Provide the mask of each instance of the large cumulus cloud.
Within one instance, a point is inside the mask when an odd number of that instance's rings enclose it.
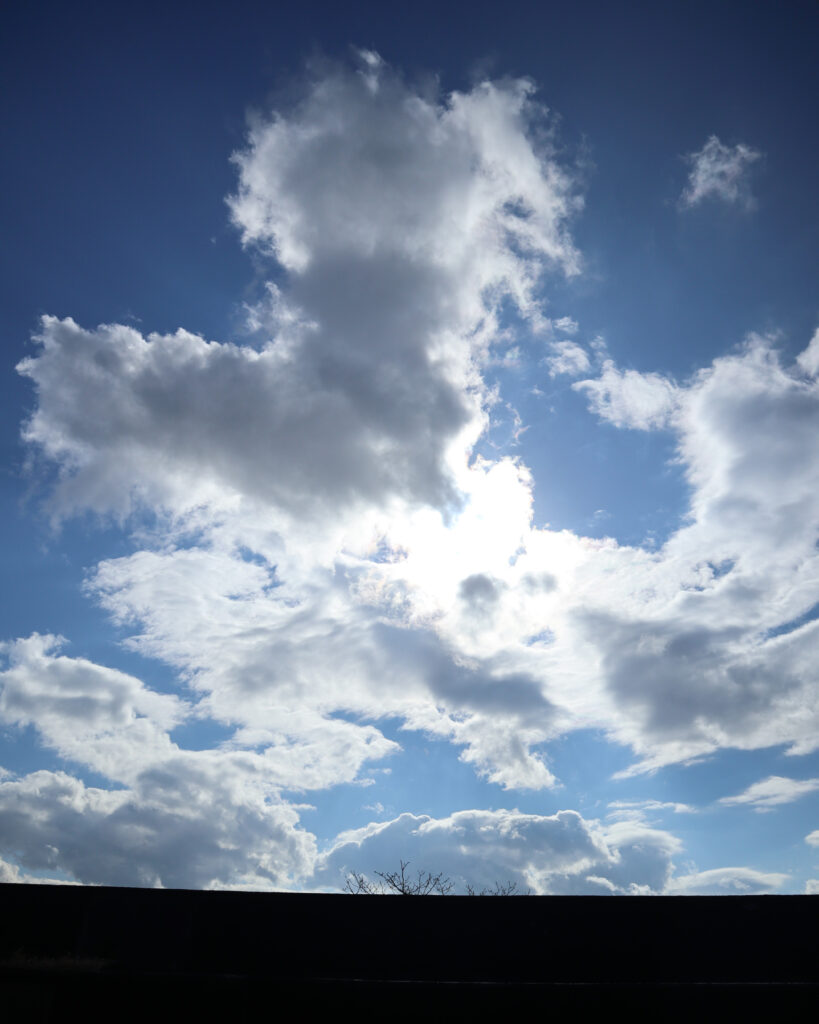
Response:
[[[409,863],[409,872],[435,870],[453,882],[453,892],[491,890],[513,882],[519,892],[564,895],[759,893],[779,890],[789,877],[783,872],[765,872],[749,867],[724,867],[678,874],[674,858],[681,854],[684,846],[674,834],[647,821],[639,809],[632,809],[627,815],[613,814],[604,821],[585,818],[575,811],[560,811],[552,815],[527,814],[514,810],[469,810],[441,818],[405,813],[394,819],[340,834],[333,846],[316,859],[314,882],[328,888],[341,888],[353,872],[378,882],[377,872],[395,871],[401,861]]]
[[[641,389],[621,390],[619,403],[598,401],[597,380],[587,384],[596,413],[618,426],[647,429],[665,425],[677,434],[678,456],[692,490],[687,521],[653,557],[622,565],[632,584],[612,587],[628,600],[618,608],[608,599],[576,611],[574,624],[598,651],[602,678],[621,711],[619,734],[646,755],[646,764],[681,759],[726,746],[750,748],[787,744],[795,755],[816,749],[819,732],[819,682],[812,653],[816,643],[819,494],[819,384],[801,355],[794,366],[784,365],[774,338],[752,335],[734,353],[719,358],[682,385],[664,382],[663,391],[671,397],[664,423],[642,417]],[[633,393],[638,411],[623,414]],[[609,366],[598,381],[618,379]],[[655,388],[655,375],[647,375],[645,386]]]
[[[299,809],[282,799],[281,790],[296,781],[320,786],[357,771],[366,754],[366,741],[358,749],[344,736],[333,746],[332,737],[322,734],[321,756],[305,742],[296,753],[271,739],[261,750],[181,749],[169,733],[192,713],[192,707],[174,696],[153,691],[131,675],[59,653],[59,638],[35,635],[4,646],[8,664],[0,674],[0,723],[35,728],[42,743],[78,772],[90,769],[108,781],[110,788],[89,787],[67,771],[38,771],[19,777],[0,771],[0,849],[31,871],[59,870],[78,880],[94,883],[192,886],[254,884],[287,886],[311,868],[314,838],[298,827]]]
[[[77,881],[96,884],[206,888],[245,885],[286,888],[311,868],[314,851],[314,837],[297,827],[298,811],[283,803],[267,803],[261,795],[247,793],[234,772],[225,772],[223,765],[195,766],[189,761],[182,765],[168,765],[167,772],[147,772],[133,789],[110,790],[90,787],[65,772],[37,771],[21,778],[0,781],[0,827],[4,852],[31,871],[66,872]]]
[[[335,845],[317,859],[315,879],[319,884],[341,887],[353,871],[378,882],[376,871],[393,871],[402,860],[410,863],[410,872],[433,869],[451,880],[457,893],[468,888],[492,890],[496,884],[514,883],[520,892],[569,895],[704,893],[712,891],[756,892],[777,890],[786,880],[786,874],[729,867],[677,876],[673,859],[683,849],[676,836],[639,818],[604,823],[585,819],[575,811],[561,811],[549,816],[509,811],[463,810],[444,818],[404,814],[396,819],[339,835]]]
[[[536,330],[543,320],[534,289],[544,269],[574,274],[580,263],[566,226],[579,204],[571,174],[554,156],[548,118],[527,81],[487,82],[448,97],[408,86],[383,63],[365,58],[360,72],[324,65],[308,78],[295,105],[253,124],[245,148],[235,155],[240,185],[229,206],[245,243],[274,255],[283,274],[251,312],[255,336],[245,345],[210,342],[186,332],[146,336],[118,324],[86,330],[69,319],[44,318],[37,353],[19,366],[37,388],[37,405],[23,432],[30,446],[59,468],[51,509],[57,518],[86,508],[123,517],[140,505],[162,516],[164,553],[145,552],[100,566],[89,585],[116,617],[143,627],[132,643],[178,668],[216,716],[242,725],[241,741],[285,734],[298,745],[319,724],[328,734],[356,728],[326,718],[336,708],[376,717],[396,714],[457,741],[476,768],[502,784],[549,785],[553,777],[530,747],[546,738],[553,710],[527,666],[468,661],[433,629],[411,638],[401,622],[384,622],[383,600],[368,604],[367,571],[373,549],[396,550],[395,527],[431,510],[439,519],[487,520],[483,493],[505,474],[467,463],[494,397],[480,374],[498,332],[498,309],[510,299]],[[493,518],[529,506],[528,494],[514,483]],[[198,549],[166,550],[185,528],[197,531]]]
[[[679,842],[669,833],[638,823],[617,823],[607,829],[573,811],[561,811],[551,817],[517,812],[466,810],[442,819],[404,814],[397,819],[339,835],[336,845],[319,859],[315,879],[339,886],[348,872],[356,871],[374,878],[374,871],[391,869],[402,859],[423,870],[428,864],[452,879],[460,892],[469,884],[477,889],[493,887],[495,883],[514,882],[520,891],[532,890],[539,893],[591,893],[661,891],[672,874],[671,855],[679,849]]]
[[[445,505],[458,497],[453,475],[483,427],[488,396],[478,370],[492,339],[496,310],[506,297],[534,315],[533,287],[545,266],[574,273],[579,261],[567,231],[567,219],[577,206],[571,176],[551,157],[544,115],[526,81],[490,82],[446,98],[414,91],[383,65],[368,75],[329,67],[305,85],[300,103],[253,125],[245,148],[235,155],[240,181],[230,209],[246,244],[272,252],[287,276],[253,312],[261,331],[255,346],[209,342],[185,331],[148,337],[120,324],[85,330],[69,319],[43,318],[38,354],[19,365],[37,387],[38,405],[25,430],[25,439],[62,467],[56,507],[64,513],[82,507],[126,512],[135,498],[177,510],[230,493],[255,497],[301,517],[337,516],[341,508],[400,500]]]

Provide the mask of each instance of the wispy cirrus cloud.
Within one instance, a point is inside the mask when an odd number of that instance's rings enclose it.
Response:
[[[658,813],[670,811],[675,814],[686,814],[697,813],[697,808],[683,802],[663,801],[652,799],[644,800],[621,800],[611,801],[608,805],[611,809],[606,817],[613,818],[636,818],[642,820],[650,813]]]
[[[760,811],[765,811],[777,806],[790,803],[819,789],[819,779],[798,780],[780,776],[772,776],[753,784],[740,794],[721,798],[718,802],[727,806],[749,805]]]
[[[780,872],[765,872],[745,867],[727,867],[696,872],[676,877],[667,889],[670,895],[750,895],[776,892],[788,881],[788,874]]]

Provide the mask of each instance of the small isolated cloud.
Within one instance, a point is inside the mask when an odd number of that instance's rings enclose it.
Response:
[[[700,151],[687,155],[686,160],[691,166],[687,185],[682,194],[680,201],[683,206],[690,208],[707,199],[717,199],[730,204],[737,204],[750,208],[753,204],[749,181],[750,167],[762,154],[741,142],[732,147],[724,145],[716,135],[712,135]]]
[[[817,829],[808,834],[805,838],[805,842],[809,845],[816,847],[819,847],[819,829]]]
[[[586,394],[593,413],[618,427],[646,430],[668,427],[677,403],[677,387],[665,377],[655,373],[644,374],[633,370],[622,371],[616,367],[613,361],[606,360],[600,377],[577,382],[571,387]]]
[[[819,879],[807,879],[805,887],[805,895],[819,895]]]
[[[554,377],[560,375],[576,376],[587,371],[590,366],[589,356],[583,346],[571,341],[561,341],[550,344],[546,362],[549,369],[549,376]]]
[[[566,334],[575,335],[579,328],[578,322],[568,315],[553,321],[553,328]]]
[[[819,779],[797,780],[776,776],[772,776],[752,785],[742,793],[735,796],[720,798],[719,803],[726,805],[736,805],[747,804],[761,810],[792,802],[807,794],[819,790]]]

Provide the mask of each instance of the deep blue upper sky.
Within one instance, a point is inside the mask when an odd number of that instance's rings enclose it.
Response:
[[[801,336],[811,331],[815,310],[808,297],[817,219],[810,141],[818,72],[813,58],[819,17],[815,3],[643,3],[505,4],[501,15],[495,3],[442,4],[421,2],[398,8],[372,3],[142,4],[136,9],[89,3],[34,3],[7,12],[2,44],[3,108],[3,293],[6,343],[29,333],[33,311],[69,312],[81,322],[138,316],[154,330],[188,328],[221,335],[230,329],[230,308],[250,276],[226,221],[223,200],[235,183],[228,155],[242,143],[248,107],[263,107],[312,52],[345,57],[350,45],[373,48],[411,75],[422,69],[439,74],[445,90],[464,87],[479,74],[529,76],[538,83],[540,98],[562,118],[561,141],[574,152],[585,143],[589,162],[586,216],[576,225],[578,244],[605,280],[583,285],[589,330],[606,330],[639,361],[649,361],[652,337],[677,356],[672,370],[686,374],[718,339],[726,345],[766,319]],[[671,240],[667,227],[682,171],[668,156],[692,152],[712,133],[727,141],[748,140],[765,155],[765,224],[738,222],[728,213],[719,229],[696,219]],[[703,301],[692,304],[677,283],[681,273],[695,281]],[[739,281],[726,265],[737,260],[737,232],[746,271]]]

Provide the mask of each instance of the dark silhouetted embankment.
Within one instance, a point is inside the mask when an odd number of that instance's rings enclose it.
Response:
[[[297,1011],[301,1020],[338,1013],[346,1006],[397,1016],[433,1016],[479,1010],[509,1014],[525,1009],[595,1011],[637,1008],[663,1021],[702,1012],[724,1013],[740,1006],[778,1014],[819,1007],[819,959],[816,948],[819,898],[795,896],[703,897],[402,897],[153,890],[120,888],[0,885],[0,998],[8,1021],[62,1020],[73,1009],[88,1019],[130,1019],[173,1016],[242,1019]]]

